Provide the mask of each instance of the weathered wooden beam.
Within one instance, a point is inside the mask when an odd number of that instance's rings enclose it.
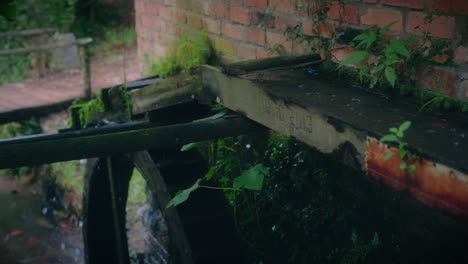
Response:
[[[271,69],[271,68],[286,67],[299,64],[312,63],[316,62],[321,60],[320,54],[307,54],[296,56],[280,56],[269,58],[248,60],[225,65],[222,68],[222,72],[227,75],[232,76],[236,76],[246,74],[252,72]]]
[[[201,90],[201,84],[199,70],[193,70],[195,71],[180,74],[151,85],[132,93],[132,98],[133,114],[140,114],[147,111],[187,102],[194,101],[197,97]]]
[[[1,32],[0,33],[0,37],[5,37],[20,36],[24,36],[37,35],[47,33],[51,33],[59,31],[55,28],[43,28],[41,29],[33,29],[17,31]]]
[[[79,39],[75,41],[62,43],[58,44],[51,44],[34,47],[28,48],[21,48],[5,50],[0,50],[0,56],[5,55],[21,54],[24,53],[34,52],[47,50],[55,48],[59,48],[74,45],[80,45],[80,46],[89,44],[92,42],[92,38],[82,38],[84,39]]]
[[[99,129],[68,132],[62,134],[41,136],[34,136],[4,140],[0,140],[0,169],[79,159],[106,156],[114,154],[187,144],[193,142],[254,132],[263,129],[262,126],[243,117],[232,116],[214,120],[210,120],[158,127],[152,127],[109,133],[100,134]]]

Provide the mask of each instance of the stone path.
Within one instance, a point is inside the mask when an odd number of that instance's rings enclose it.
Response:
[[[21,82],[7,84],[0,86],[0,113],[8,112],[21,109],[46,105],[64,102],[84,95],[83,76],[81,71],[78,69],[67,73],[63,72],[50,74],[42,78],[27,79]],[[92,79],[91,84],[93,92],[95,92],[102,88],[114,86],[129,81],[137,80],[141,78],[136,50],[134,47],[125,54],[120,54],[114,58],[110,58],[91,60]]]

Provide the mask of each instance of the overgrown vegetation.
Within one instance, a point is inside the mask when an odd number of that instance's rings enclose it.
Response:
[[[372,263],[382,246],[380,234],[374,231],[363,230],[354,225],[352,220],[354,212],[348,205],[341,203],[343,197],[336,197],[341,192],[336,189],[335,180],[328,170],[318,166],[324,162],[314,157],[307,147],[292,139],[277,133],[267,133],[265,134],[233,137],[199,143],[195,146],[210,160],[211,168],[206,174],[204,179],[212,186],[219,186],[232,206],[235,214],[236,224],[245,243],[251,248],[252,257],[248,263]],[[262,164],[263,168],[250,176],[261,174],[263,179],[263,189],[255,191],[238,191],[231,188],[235,181],[243,171],[252,170]]]
[[[208,39],[205,33],[200,33],[195,40],[191,40],[184,38],[180,38],[177,42],[176,46],[167,56],[156,59],[152,57],[147,57],[147,69],[149,75],[157,75],[164,78],[188,71],[195,66],[205,63],[209,60],[212,55],[211,47]]]
[[[95,54],[101,54],[107,57],[114,57],[118,55],[117,51],[120,51],[124,49],[132,47],[135,43],[136,39],[136,33],[134,28],[115,28],[117,29],[112,29],[106,32],[103,39],[96,45],[94,47],[92,53]]]

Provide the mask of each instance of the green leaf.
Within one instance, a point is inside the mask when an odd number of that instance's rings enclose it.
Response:
[[[189,197],[192,191],[193,192],[195,190],[199,188],[199,184],[201,180],[202,179],[198,179],[195,183],[194,185],[189,188],[178,192],[168,203],[166,207],[166,209],[171,207],[172,206],[176,206],[186,201]]]
[[[395,155],[395,154],[396,153],[392,152],[388,154],[384,157],[384,161],[386,161],[391,158],[391,157]]]
[[[400,131],[396,128],[394,127],[393,127],[389,129],[389,131],[396,134],[396,133]]]
[[[400,169],[405,169],[407,166],[406,162],[403,162],[403,160],[400,164]]]
[[[399,21],[394,21],[390,23],[385,26],[381,29],[382,32],[386,32],[390,30],[388,29]]]
[[[257,164],[257,165],[250,168],[249,169],[242,172],[241,176],[234,178],[233,183],[233,188],[235,189],[239,189],[243,188],[252,190],[256,190],[258,191],[262,189],[264,175],[269,175],[269,173],[265,166],[261,164]]]
[[[342,61],[338,67],[339,68],[345,65],[358,63],[362,61],[367,59],[369,55],[369,53],[365,51],[354,51],[356,52],[352,52],[348,58],[346,58],[343,62]]]
[[[377,35],[375,31],[371,31],[369,34],[369,37],[367,41],[366,50],[369,49],[370,46],[376,41],[377,37]]]
[[[399,130],[400,131],[403,133],[404,132],[411,126],[411,121],[406,121],[404,122],[400,125]]]
[[[383,142],[398,142],[399,140],[395,135],[389,134],[391,135],[386,135],[381,138],[380,141]]]
[[[199,122],[203,121],[212,120],[219,118],[227,114],[227,111],[222,111],[212,116],[196,120],[192,121],[195,122]]]
[[[358,35],[352,40],[355,41],[360,40],[364,40],[368,38],[368,35],[365,33],[363,33]]]
[[[416,169],[416,165],[412,164],[414,165],[410,165],[407,167],[407,171],[411,174],[409,175],[413,176]]]
[[[218,168],[217,166],[213,166],[215,167],[211,167],[207,173],[205,174],[203,178],[208,181],[212,179],[214,175]]]
[[[183,151],[187,151],[197,146],[200,143],[188,143],[190,144],[183,145],[180,150],[180,151],[185,152]]]
[[[400,148],[399,151],[400,158],[403,159],[407,153],[407,151],[403,149]]]
[[[370,88],[372,88],[377,84],[378,78],[374,77],[373,77],[370,84]]]
[[[374,73],[376,74],[383,70],[385,68],[385,64],[379,64],[376,68],[375,72]]]
[[[387,80],[388,80],[392,87],[394,87],[397,76],[397,75],[395,71],[392,67],[387,66],[384,73]]]

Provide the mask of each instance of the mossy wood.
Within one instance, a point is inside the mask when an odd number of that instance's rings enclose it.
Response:
[[[131,96],[133,105],[132,110],[133,114],[139,114],[147,111],[196,100],[201,90],[201,82],[199,70],[191,70],[193,71],[180,74],[155,84],[150,85],[142,89],[133,92]]]
[[[266,70],[273,68],[282,67],[289,67],[300,64],[313,63],[321,60],[320,54],[306,54],[298,56],[281,56],[269,58],[248,60],[230,64],[222,66],[222,72],[227,75],[234,76],[242,75],[251,72]]]

